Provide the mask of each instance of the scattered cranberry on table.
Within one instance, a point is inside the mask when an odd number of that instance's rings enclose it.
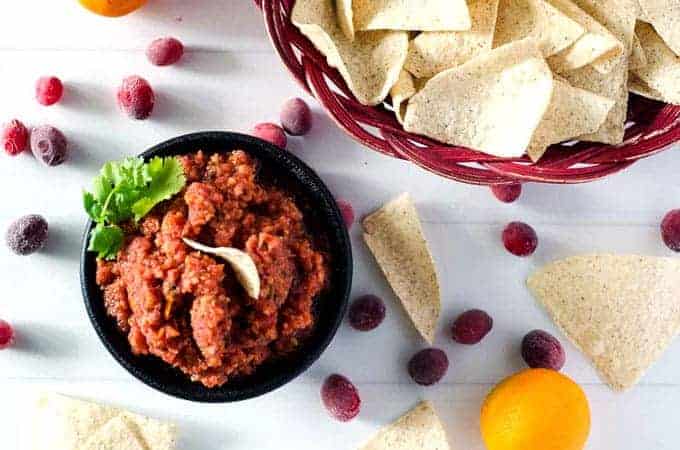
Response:
[[[135,75],[125,77],[117,92],[117,98],[118,104],[122,111],[132,118],[138,120],[146,120],[151,114],[155,104],[155,97],[153,89],[145,79]]]
[[[62,98],[63,92],[63,84],[59,78],[52,76],[46,76],[39,78],[36,84],[36,99],[41,105],[50,106],[58,102]]]
[[[378,327],[383,321],[386,314],[386,310],[384,302],[378,297],[374,295],[364,295],[355,300],[350,307],[348,316],[350,324],[353,328],[359,331],[370,331]]]
[[[271,143],[282,149],[285,149],[287,145],[287,137],[282,127],[273,123],[262,123],[255,125],[251,134],[256,137]]]
[[[440,381],[444,376],[448,370],[449,366],[449,361],[445,352],[437,348],[427,348],[416,353],[410,360],[408,364],[408,372],[412,379],[419,385],[428,386],[432,385]]]
[[[36,214],[32,214],[21,217],[9,225],[5,237],[7,246],[16,254],[24,256],[34,253],[44,247],[48,238],[48,224],[44,217]]]
[[[336,202],[341,213],[342,217],[347,229],[351,228],[354,222],[355,218],[355,214],[352,205],[347,201],[343,199],[336,200]]]
[[[4,350],[12,345],[14,341],[14,331],[10,324],[4,320],[0,319],[0,350]]]
[[[301,136],[306,134],[312,129],[312,113],[310,108],[306,102],[299,98],[292,98],[285,102],[280,113],[280,119],[282,126],[287,133],[293,136]]]
[[[674,209],[667,213],[663,219],[660,226],[662,238],[668,248],[676,252],[680,252],[680,209]]]
[[[178,39],[170,37],[165,37],[154,40],[149,46],[146,51],[146,56],[151,63],[157,66],[166,66],[174,64],[180,60],[184,53],[184,46]]]
[[[341,375],[333,374],[328,377],[324,382],[321,389],[321,398],[324,405],[332,417],[341,422],[347,422],[353,419],[359,414],[361,406],[361,400],[357,388],[352,384],[350,380]]]
[[[559,341],[552,335],[542,330],[533,330],[526,335],[522,340],[521,349],[522,357],[529,367],[550,369],[558,371],[564,366],[566,357],[563,349]]]
[[[7,154],[11,156],[15,156],[27,149],[29,134],[27,129],[21,121],[15,119],[3,125],[1,137],[1,143],[2,147]]]
[[[511,203],[515,201],[520,197],[522,190],[522,185],[519,183],[514,183],[512,184],[492,185],[491,190],[493,194],[496,198],[502,202],[507,203]]]
[[[461,344],[472,345],[479,343],[491,330],[493,326],[493,319],[484,311],[477,309],[471,309],[458,316],[452,325],[451,330],[453,340]]]
[[[537,247],[538,243],[538,238],[534,229],[526,223],[520,222],[511,222],[504,228],[502,235],[503,244],[508,251],[514,255],[524,257],[533,254]]]
[[[69,152],[67,139],[59,129],[49,125],[43,125],[32,129],[30,137],[30,147],[32,152],[36,159],[48,166],[56,166],[62,164],[68,157]]]

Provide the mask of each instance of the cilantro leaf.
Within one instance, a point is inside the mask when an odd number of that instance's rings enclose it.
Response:
[[[138,221],[147,214],[156,204],[169,199],[183,188],[186,183],[186,180],[182,166],[176,158],[163,158],[155,157],[146,165],[145,170],[147,177],[151,180],[144,196],[135,202],[132,206],[132,210],[135,216],[135,220]]]
[[[124,236],[123,230],[118,225],[105,225],[99,222],[90,234],[90,240],[88,250],[98,253],[98,258],[109,259],[114,259],[123,242]]]

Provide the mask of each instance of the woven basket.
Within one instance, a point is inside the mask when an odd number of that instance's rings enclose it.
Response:
[[[393,113],[384,106],[370,107],[360,104],[354,97],[337,71],[327,65],[326,60],[290,21],[290,13],[295,0],[255,0],[255,4],[261,8],[271,40],[283,62],[300,85],[320,102],[335,122],[357,141],[380,153],[410,161],[438,175],[465,183],[487,185],[521,182],[580,183],[592,181],[627,168],[638,160],[662,151],[680,139],[680,107],[665,104],[631,94],[628,115],[629,124],[623,143],[615,146],[584,142],[569,145],[559,144],[551,146],[541,160],[534,164],[526,156],[521,158],[499,158],[466,148],[446,145],[405,131],[395,118]]]

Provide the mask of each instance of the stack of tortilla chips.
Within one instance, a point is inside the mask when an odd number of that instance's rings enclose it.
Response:
[[[393,110],[407,131],[427,136],[449,144],[467,147],[500,157],[519,157],[527,154],[534,162],[540,159],[549,145],[574,139],[618,145],[623,141],[629,91],[668,103],[680,104],[680,0],[296,0],[291,20],[326,57],[329,65],[338,69],[357,100],[366,105],[378,105],[390,97]]]

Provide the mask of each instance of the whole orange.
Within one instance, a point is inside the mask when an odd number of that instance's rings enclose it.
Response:
[[[91,11],[104,16],[113,17],[117,17],[125,15],[139,8],[145,4],[148,0],[78,0],[83,6]]]
[[[556,371],[544,369],[527,369],[505,379],[490,391],[482,407],[480,421],[482,436],[488,450],[582,450],[586,442],[590,428],[590,413],[588,401],[582,389],[568,377]]]

